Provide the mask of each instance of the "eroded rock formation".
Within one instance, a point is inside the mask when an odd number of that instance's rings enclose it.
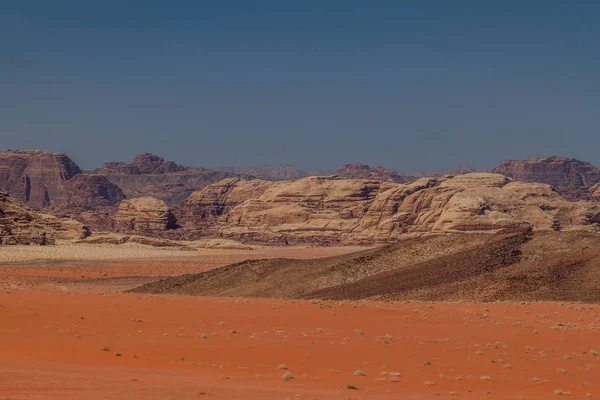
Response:
[[[78,166],[65,154],[36,151],[6,151],[0,153],[0,190],[9,193],[16,199],[31,207],[38,208],[52,205],[61,194],[63,184],[68,180],[81,172]]]
[[[550,157],[546,158],[537,158],[525,160],[512,160],[502,161],[498,166],[493,169],[493,172],[507,176],[517,181],[545,183],[551,185],[565,196],[571,198],[578,198],[585,197],[588,188],[600,182],[600,169],[590,163],[571,158],[555,157]]]
[[[156,234],[159,235],[163,232],[177,227],[175,217],[167,205],[161,200],[150,197],[143,197],[122,201],[114,218],[115,231],[130,233],[138,233],[152,236]]]
[[[449,232],[507,232],[535,230],[569,230],[574,229],[593,230],[599,206],[589,202],[568,202],[548,184],[515,182],[500,174],[473,173],[438,178],[423,178],[407,184],[399,184],[374,180],[341,179],[334,177],[310,177],[294,181],[271,182],[236,179],[223,181],[192,194],[178,211],[181,225],[189,229],[201,229],[208,233],[241,240],[278,243],[307,242],[331,243],[342,242],[394,241],[409,235]]]
[[[103,167],[96,172],[101,175],[122,189],[128,199],[149,196],[162,200],[170,206],[175,206],[180,204],[193,192],[231,176],[228,172],[196,167],[184,167],[171,161],[166,161],[162,158],[145,152],[135,157],[133,161],[128,164],[121,162],[106,162]]]
[[[39,213],[27,207],[6,193],[0,192],[0,245],[33,244],[43,245],[53,244],[58,240],[69,240],[82,239],[89,236],[90,232],[82,223],[68,219],[64,219],[49,215]]]

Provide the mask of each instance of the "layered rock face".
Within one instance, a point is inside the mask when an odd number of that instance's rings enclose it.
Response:
[[[125,199],[125,195],[120,188],[111,182],[105,176],[90,174],[79,174],[65,182],[57,200],[60,204],[64,204],[70,206],[81,206],[91,208],[98,207],[115,206]]]
[[[246,180],[239,178],[227,178],[200,191],[192,193],[188,199],[186,199],[176,211],[177,218],[180,224],[184,224],[188,227],[200,230],[218,222],[220,217],[228,214],[233,207],[247,200],[260,197],[271,185],[271,182],[260,180]]]
[[[229,172],[200,168],[183,167],[171,161],[166,161],[162,158],[148,153],[144,153],[135,157],[131,163],[113,162],[106,163],[97,173],[122,189],[127,198],[133,198],[149,196],[162,200],[170,206],[175,206],[180,204],[193,192],[231,176]]]
[[[33,244],[44,245],[53,244],[58,240],[69,240],[82,239],[90,235],[90,231],[82,224],[72,220],[59,218],[49,215],[38,213],[27,207],[17,200],[5,193],[0,193],[0,245]]]
[[[112,183],[104,176],[82,173],[78,166],[67,156],[63,154],[38,151],[8,151],[0,153],[0,190],[5,191],[18,200],[33,208],[39,209],[44,208],[49,213],[77,218],[79,212],[94,210],[107,207],[115,207],[126,197],[119,187]]]
[[[590,163],[571,158],[553,157],[547,158],[538,158],[526,160],[516,160],[502,161],[498,166],[493,169],[493,172],[507,176],[517,181],[545,183],[551,185],[562,193],[568,197],[578,197],[593,185],[600,182],[600,170]]]
[[[128,233],[135,233],[153,236],[154,235],[159,235],[164,231],[176,228],[177,226],[175,217],[169,208],[163,201],[150,197],[142,197],[129,200],[122,201],[114,218],[114,226],[116,231]]]
[[[180,171],[184,171],[186,168],[171,161],[167,161],[160,157],[149,153],[143,153],[136,156],[131,163],[127,164],[122,162],[108,162],[97,172],[101,174],[108,175],[128,174],[132,175],[149,174],[161,174]]]
[[[336,176],[349,179],[367,179],[403,183],[415,180],[413,176],[402,175],[395,171],[381,166],[377,166],[371,167],[367,165],[358,163],[344,165],[337,169],[333,174]]]
[[[281,243],[305,242],[322,243],[342,243],[398,240],[409,235],[449,232],[505,232],[535,230],[566,230],[573,229],[592,230],[600,212],[599,206],[589,202],[571,202],[564,199],[550,185],[515,182],[499,174],[473,173],[439,178],[423,178],[409,184],[399,184],[374,180],[341,179],[334,177],[310,177],[294,181],[272,182],[261,181],[229,180],[213,185],[193,194],[179,209],[180,223],[185,227],[240,240]]]
[[[18,200],[34,208],[39,208],[52,205],[61,194],[63,184],[67,181],[81,172],[78,166],[65,154],[36,151],[7,151],[0,153],[0,190],[9,193]]]
[[[600,183],[598,183],[590,188],[589,190],[590,196],[594,199],[600,200]]]

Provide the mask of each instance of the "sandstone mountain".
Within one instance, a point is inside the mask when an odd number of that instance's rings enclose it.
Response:
[[[302,178],[308,176],[307,173],[297,168],[287,165],[269,165],[265,164],[255,168],[247,167],[223,167],[218,169],[235,175],[241,175],[252,176],[260,179],[273,181],[286,180],[293,180]]]
[[[369,165],[358,163],[354,163],[352,164],[345,164],[332,173],[333,175],[344,178],[353,179],[368,179],[401,183],[405,183],[416,179],[414,176],[402,175],[396,171],[380,166],[369,167]]]
[[[115,224],[115,230],[121,232],[142,234],[150,236],[160,235],[167,230],[177,228],[176,219],[169,208],[163,201],[150,197],[142,197],[129,200],[122,201],[114,218]]]
[[[122,189],[127,198],[131,198],[151,196],[164,201],[170,206],[178,205],[192,193],[214,183],[231,176],[231,173],[198,167],[185,167],[170,161],[166,161],[162,158],[148,153],[144,153],[135,157],[131,163],[115,162],[106,163],[96,172]]]
[[[0,245],[25,244],[37,244],[41,245],[52,244],[61,239],[66,240],[82,239],[89,236],[89,230],[81,223],[68,219],[64,219],[49,215],[39,213],[25,206],[20,202],[10,196],[6,193],[0,193]]]
[[[243,241],[271,243],[329,243],[386,242],[400,240],[408,236],[447,232],[515,232],[532,230],[596,230],[600,219],[600,204],[581,201],[577,202],[567,201],[548,184],[516,182],[498,174],[473,173],[439,178],[424,178],[405,184],[359,179],[342,179],[338,177],[309,177],[294,181],[271,182],[259,180],[228,179],[194,193],[175,211],[183,228],[199,230],[206,234]]]
[[[189,295],[354,300],[489,301],[580,301],[588,303],[600,303],[600,236],[595,232],[541,232],[498,235],[466,235],[448,234],[409,239],[400,243],[346,255],[319,259],[299,260],[278,259],[246,261],[198,274],[170,278],[147,284],[133,290],[137,293],[168,293]]]
[[[600,169],[589,163],[571,158],[555,157],[549,157],[547,158],[537,158],[525,160],[512,160],[502,161],[498,166],[493,169],[493,172],[507,176],[515,180],[527,182],[534,182],[545,183],[551,185],[567,197],[572,198],[586,197],[588,188],[600,182]]]
[[[79,168],[66,154],[37,151],[7,151],[0,153],[0,189],[10,194],[16,199],[35,209],[47,207],[85,207],[89,208],[118,205],[125,197],[121,189],[102,176],[83,174]]]
[[[57,198],[57,203],[62,205],[73,206],[81,206],[90,208],[99,207],[115,206],[125,199],[125,195],[119,187],[111,182],[104,176],[92,174],[78,174],[64,183],[61,191]]]
[[[0,190],[9,193],[16,199],[34,208],[49,206],[60,196],[63,184],[68,180],[81,172],[78,166],[65,154],[36,151],[10,151],[0,152]]]

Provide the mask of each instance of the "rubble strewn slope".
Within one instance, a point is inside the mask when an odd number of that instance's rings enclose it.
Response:
[[[137,293],[166,293],[192,295],[359,300],[494,301],[498,300],[535,301],[579,301],[591,303],[600,302],[600,234],[585,232],[547,232],[493,235],[457,234],[432,235],[357,253],[321,259],[303,260],[276,259],[247,261],[193,275],[184,275],[147,284],[132,290]]]

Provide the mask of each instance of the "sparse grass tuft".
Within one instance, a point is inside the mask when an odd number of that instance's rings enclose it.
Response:
[[[279,363],[278,368],[282,370],[287,370],[288,368],[286,364],[280,364]]]
[[[291,380],[295,378],[293,374],[289,372],[285,372],[282,376],[282,379],[287,380]]]
[[[106,346],[102,348],[102,351],[107,352],[111,351],[111,349],[107,346]]]
[[[348,384],[347,386],[346,384],[346,389],[353,390],[358,390],[358,387],[352,384]]]

